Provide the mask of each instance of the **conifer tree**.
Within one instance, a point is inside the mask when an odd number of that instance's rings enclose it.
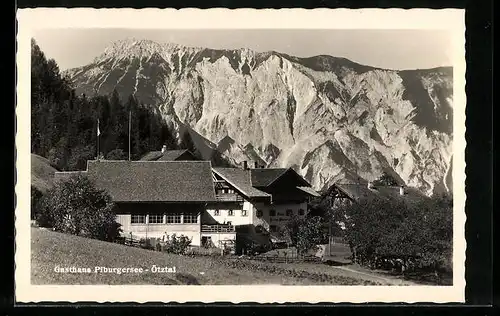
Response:
[[[99,137],[99,151],[106,157],[123,158],[123,152],[128,158],[129,148],[129,111],[131,111],[131,151],[133,159],[137,159],[149,150],[158,150],[163,144],[167,144],[170,149],[175,148],[176,141],[166,123],[154,109],[140,104],[136,97],[132,94],[124,103],[116,89],[109,95],[88,97],[84,94],[78,95],[68,80],[62,77],[57,64],[54,60],[48,60],[33,39],[32,41],[31,72],[32,79],[31,110],[31,148],[32,152],[47,158],[61,170],[81,170],[86,168],[87,160],[97,158],[97,122],[99,118],[99,128],[101,133]]]

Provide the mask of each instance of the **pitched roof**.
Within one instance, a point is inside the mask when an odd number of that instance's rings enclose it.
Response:
[[[95,182],[97,186],[108,191],[115,202],[200,202],[215,201],[215,195],[212,178],[211,165],[209,161],[88,161],[88,177]]]
[[[270,169],[266,168],[259,168],[257,169],[250,169],[252,185],[256,187],[265,187],[271,184],[281,176],[289,170],[286,168],[274,168]]]
[[[162,153],[161,151],[152,151],[145,154],[140,160],[143,161],[174,161],[178,160],[181,156],[187,153],[191,155],[192,156],[191,152],[189,150],[185,149],[180,149],[182,150],[168,150]]]
[[[373,198],[377,197],[386,198],[395,198],[400,199],[402,198],[409,201],[414,201],[427,197],[417,189],[409,187],[405,187],[405,194],[403,195],[400,194],[400,186],[377,186],[372,189],[368,188],[367,184],[347,183],[338,183],[334,185],[341,190],[346,195],[353,200],[359,200],[365,198]]]
[[[192,156],[194,159],[194,157],[189,150],[185,149],[181,150],[173,150],[165,151],[162,156],[157,160],[162,161],[175,161],[180,159],[182,155],[188,154]]]
[[[304,186],[297,186],[297,190],[298,189],[312,196],[318,197],[322,196],[320,194],[310,187]]]
[[[235,168],[214,168],[213,171],[233,186],[243,194],[250,198],[266,197],[271,198],[271,195],[255,188],[252,185],[250,174],[250,170],[246,170]]]
[[[214,168],[214,172],[225,180],[246,196],[251,198],[262,197],[271,197],[271,194],[258,189],[259,188],[264,188],[268,186],[288,172],[293,172],[295,176],[299,177],[303,180],[300,185],[294,188],[300,191],[290,191],[291,194],[304,193],[314,196],[319,196],[319,194],[311,188],[309,184],[299,175],[292,169],[288,168],[258,169],[249,169],[247,170],[235,168]]]
[[[255,187],[267,187],[271,185],[279,179],[285,176],[290,177],[285,181],[289,181],[295,183],[301,183],[297,186],[307,187],[311,186],[307,181],[292,168],[256,168],[254,169],[250,169],[251,175],[252,185]]]
[[[161,151],[151,151],[147,153],[140,158],[141,161],[155,161],[162,156],[162,155]]]

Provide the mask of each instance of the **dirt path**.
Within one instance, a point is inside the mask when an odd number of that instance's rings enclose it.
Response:
[[[357,277],[363,279],[372,281],[381,282],[388,285],[418,285],[417,283],[399,278],[395,277],[382,276],[374,272],[368,272],[363,271],[359,268],[352,268],[344,266],[332,266],[332,268],[341,270],[347,272],[348,276],[353,277]]]

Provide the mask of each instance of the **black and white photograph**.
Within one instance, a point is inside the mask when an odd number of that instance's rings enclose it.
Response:
[[[351,21],[352,28],[325,27],[327,19],[318,14],[318,27],[294,26],[292,14],[286,27],[250,26],[258,12],[249,13],[246,28],[229,18],[222,27],[209,27],[213,14],[199,21],[200,27],[187,27],[181,11],[168,13],[168,25],[155,25],[144,11],[128,12],[118,24],[99,22],[105,10],[89,10],[88,20],[69,9],[58,12],[63,22],[32,22],[23,36],[18,57],[24,64],[17,90],[27,87],[18,103],[18,119],[26,128],[18,128],[18,165],[23,163],[26,181],[17,185],[16,192],[24,196],[16,210],[19,248],[27,247],[16,256],[26,255],[21,281],[42,291],[45,286],[69,290],[83,286],[92,293],[92,286],[118,285],[134,300],[126,286],[144,285],[147,292],[179,287],[197,299],[205,293],[223,301],[234,290],[219,290],[215,285],[234,286],[248,292],[266,285],[262,299],[273,301],[272,293],[283,291],[300,301],[301,293],[315,291],[334,302],[336,294],[390,291],[410,294],[419,291],[452,291],[460,301],[463,289],[465,242],[463,234],[465,211],[463,156],[465,125],[464,84],[463,53],[455,48],[463,25],[370,27],[368,21]],[[464,15],[458,10],[452,15],[454,23]],[[228,10],[222,16],[246,16]]]

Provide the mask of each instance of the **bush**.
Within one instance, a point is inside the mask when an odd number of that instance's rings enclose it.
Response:
[[[97,189],[89,179],[81,174],[70,178],[68,180],[59,182],[45,194],[40,203],[40,212],[36,220],[40,226],[50,227],[57,231],[100,240],[109,241],[113,241],[118,237],[121,230],[120,225],[115,221],[114,204],[110,197],[105,191]]]
[[[163,246],[163,251],[170,253],[177,254],[185,254],[191,244],[192,240],[188,237],[183,235],[177,236],[176,234],[170,235],[172,236],[167,235],[167,237]]]
[[[139,244],[140,248],[151,250],[155,250],[155,245],[157,244],[153,245],[151,238],[142,238],[139,240]]]
[[[296,247],[299,254],[304,255],[310,250],[314,248],[319,244],[324,243],[327,239],[327,234],[324,229],[324,224],[321,217],[317,216],[309,218],[294,216],[287,223],[284,227],[283,232],[286,239],[288,239],[291,245]]]
[[[127,160],[128,157],[126,153],[121,149],[114,149],[107,154],[106,157],[107,160]]]

